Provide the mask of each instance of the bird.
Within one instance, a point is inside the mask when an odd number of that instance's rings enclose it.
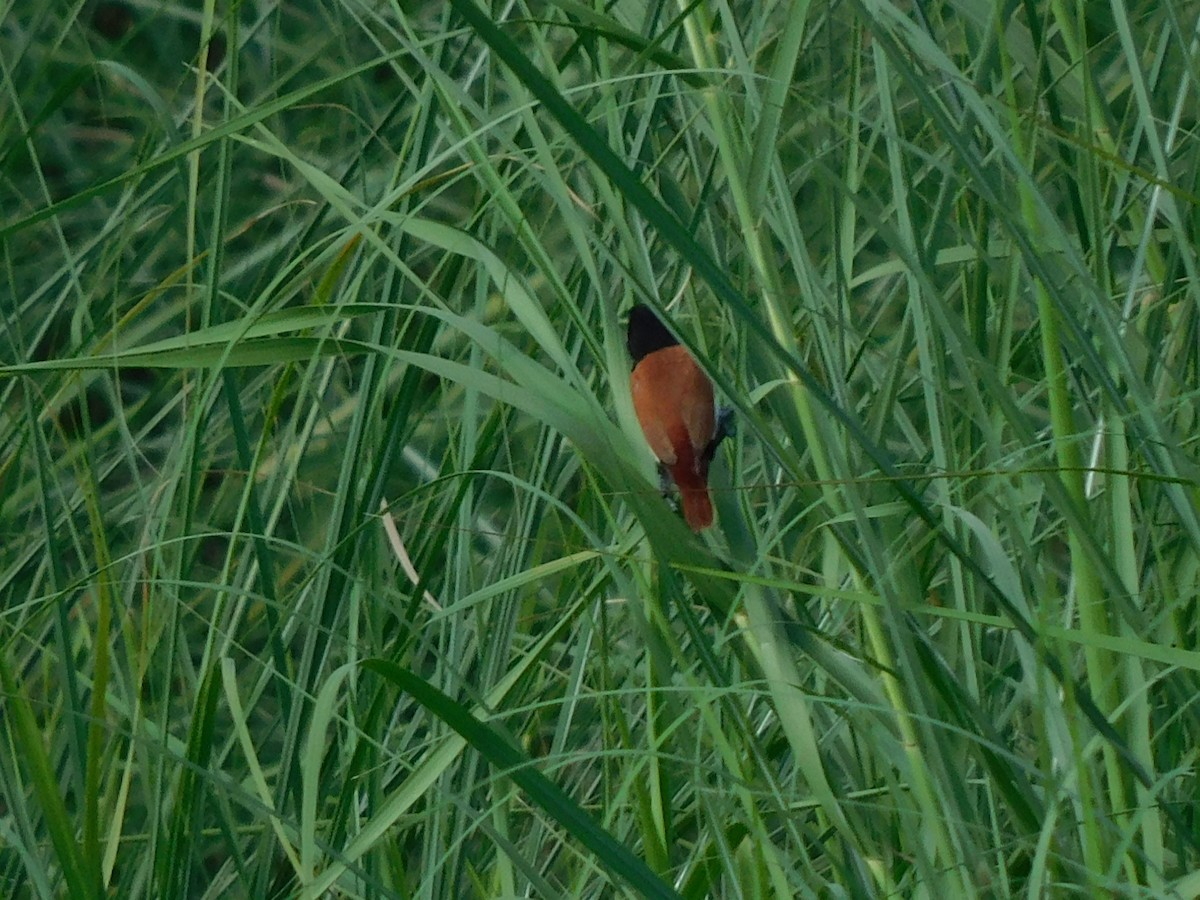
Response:
[[[679,489],[685,521],[695,533],[712,526],[714,514],[707,483],[709,467],[719,443],[729,432],[730,410],[716,411],[712,382],[689,352],[646,305],[638,304],[631,309],[628,322],[627,345],[633,364],[630,385],[633,408],[646,440],[660,465],[660,474],[667,473]]]

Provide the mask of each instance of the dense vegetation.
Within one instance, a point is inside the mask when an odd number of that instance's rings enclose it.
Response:
[[[1200,558],[1197,4],[1193,2],[615,3],[158,2],[9,3],[0,22],[0,889],[8,897],[821,897],[1196,896]],[[695,538],[662,498],[629,402],[623,316],[638,301],[665,311],[737,415],[712,474],[718,526]]]

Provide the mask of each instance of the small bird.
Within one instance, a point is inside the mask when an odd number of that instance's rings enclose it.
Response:
[[[728,433],[729,409],[716,414],[712,383],[690,354],[648,307],[638,304],[631,309],[628,326],[627,345],[634,364],[630,382],[633,406],[646,440],[660,464],[660,472],[668,472],[680,491],[684,518],[693,531],[699,532],[713,524],[713,510],[707,483],[709,466],[720,442]]]

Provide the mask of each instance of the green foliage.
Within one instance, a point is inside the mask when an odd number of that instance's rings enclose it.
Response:
[[[10,5],[0,31],[0,610],[0,895],[19,897],[453,897],[1200,896],[1197,788],[1200,550],[1196,94],[1195,3],[769,3],[313,4],[186,6],[94,2]],[[623,316],[638,301],[664,310],[738,416],[713,470],[718,527],[694,537],[661,496],[629,402]]]

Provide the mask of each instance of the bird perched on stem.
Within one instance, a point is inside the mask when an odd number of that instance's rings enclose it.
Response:
[[[728,435],[731,410],[715,411],[713,384],[691,355],[648,307],[638,304],[630,311],[626,343],[634,364],[630,382],[633,406],[646,440],[660,464],[660,473],[667,473],[679,488],[684,518],[693,531],[701,531],[713,523],[713,510],[707,483],[709,467],[720,441]]]

